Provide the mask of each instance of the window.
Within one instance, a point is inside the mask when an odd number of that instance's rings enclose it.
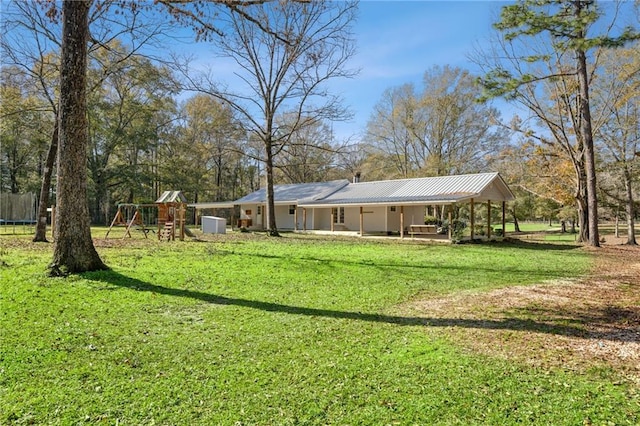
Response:
[[[259,205],[257,207],[257,215],[262,215],[262,207],[263,206]]]
[[[245,215],[250,216],[251,216],[252,212],[252,210],[250,209],[246,209],[245,211]]]
[[[297,205],[290,205],[289,208],[289,213],[290,215],[294,215],[295,214],[296,206]]]
[[[344,224],[344,207],[340,207],[336,208],[332,208],[333,222],[335,224]]]
[[[396,212],[396,206],[391,206],[390,209],[391,212]]]

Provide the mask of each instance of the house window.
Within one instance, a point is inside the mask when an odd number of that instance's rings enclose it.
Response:
[[[340,207],[336,208],[332,208],[333,222],[335,224],[344,224],[344,207]]]
[[[396,206],[391,206],[390,209],[391,212],[396,212]]]
[[[290,215],[294,215],[295,214],[296,206],[297,205],[290,205],[289,208],[289,213]]]
[[[246,209],[245,211],[245,215],[250,216],[251,216],[252,212],[252,210],[250,209]]]
[[[258,205],[257,208],[257,215],[262,215],[262,206]]]

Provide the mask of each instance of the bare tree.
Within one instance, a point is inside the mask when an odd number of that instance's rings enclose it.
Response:
[[[349,113],[341,104],[341,99],[327,90],[325,83],[331,79],[352,76],[353,72],[344,67],[355,51],[350,28],[358,5],[353,1],[342,2],[324,1],[302,2],[285,1],[248,4],[222,9],[217,16],[219,27],[224,29],[224,36],[212,37],[222,56],[233,62],[237,85],[232,89],[215,83],[211,77],[196,78],[186,73],[190,89],[207,93],[228,103],[243,117],[249,133],[262,142],[267,184],[267,206],[268,228],[270,235],[278,236],[273,197],[274,158],[300,130],[319,121],[345,119]],[[280,126],[276,118],[284,113],[289,117],[286,126]]]
[[[598,139],[597,146],[603,161],[603,167],[611,176],[609,189],[603,183],[600,188],[614,200],[617,206],[623,205],[627,223],[627,244],[636,246],[635,229],[635,219],[636,211],[633,186],[640,173],[640,158],[635,155],[640,149],[640,56],[637,51],[640,46],[637,42],[632,48],[605,52],[602,63],[602,70],[593,81],[593,102],[598,111],[600,124],[596,126]],[[616,212],[616,224],[618,216]]]
[[[498,125],[499,113],[494,107],[476,102],[482,91],[475,83],[475,79],[469,72],[459,68],[435,66],[424,73],[424,85],[419,92],[410,84],[387,90],[375,108],[368,125],[368,135],[373,145],[378,148],[381,154],[389,157],[394,173],[404,177],[417,174],[433,176],[476,172],[486,167],[489,155],[497,151],[500,144],[508,140],[508,130]]]

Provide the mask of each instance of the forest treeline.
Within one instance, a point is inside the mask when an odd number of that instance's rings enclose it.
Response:
[[[422,83],[390,87],[379,97],[366,129],[354,129],[354,136],[342,140],[332,132],[331,115],[317,115],[303,111],[284,111],[274,117],[272,136],[287,135],[272,142],[274,183],[279,184],[349,179],[358,171],[364,180],[372,180],[499,171],[518,196],[508,207],[513,219],[561,219],[577,222],[584,189],[583,133],[579,125],[581,96],[572,70],[575,49],[563,51],[544,35],[529,42],[528,61],[513,48],[517,39],[496,31],[495,52],[480,52],[474,60],[487,74],[475,75],[468,70],[444,64],[425,69]],[[205,88],[203,76],[189,75],[189,60],[177,56],[153,54],[167,42],[166,33],[177,23],[160,19],[140,8],[123,13],[92,14],[92,38],[88,55],[87,98],[89,141],[87,152],[89,210],[93,224],[108,224],[119,202],[140,203],[153,202],[163,190],[181,190],[191,202],[230,201],[265,186],[265,143],[252,130],[251,113],[244,114]],[[59,27],[36,2],[16,2],[3,19],[2,65],[0,85],[1,153],[0,191],[39,194],[51,144],[55,141],[60,62]],[[586,54],[600,218],[627,219],[638,215],[640,172],[640,45],[631,37],[628,44],[589,46]],[[518,113],[506,118],[486,99],[497,72],[507,70],[502,52],[512,53],[510,69],[519,71],[520,84],[498,93],[518,108]],[[55,173],[50,190],[51,204],[55,204]]]

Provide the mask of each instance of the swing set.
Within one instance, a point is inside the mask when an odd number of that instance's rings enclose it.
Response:
[[[122,203],[118,205],[116,214],[105,236],[106,240],[113,226],[126,226],[126,230],[123,239],[127,237],[132,238],[131,231],[132,228],[140,231],[144,234],[145,238],[148,238],[148,233],[153,231],[154,224],[149,222],[157,216],[152,213],[157,210],[158,206],[155,204],[140,204]]]

